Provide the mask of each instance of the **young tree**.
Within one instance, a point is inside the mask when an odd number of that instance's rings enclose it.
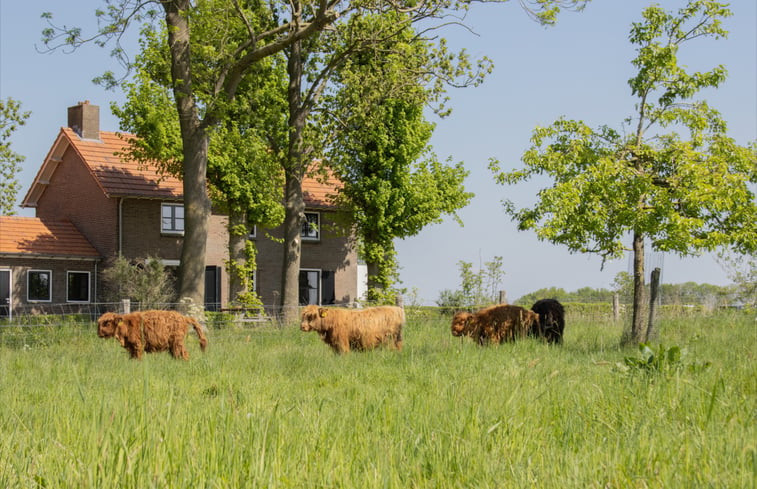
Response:
[[[718,261],[733,282],[733,286],[736,297],[745,306],[753,309],[757,308],[757,254],[749,254],[751,255],[723,252],[718,254]]]
[[[10,137],[20,126],[24,125],[31,112],[21,112],[21,103],[11,98],[0,100],[0,215],[10,215],[14,213],[13,209],[20,186],[17,177],[21,165],[25,158],[11,150]]]
[[[692,0],[674,14],[654,5],[643,11],[643,21],[631,24],[630,41],[637,46],[637,55],[632,62],[638,73],[629,80],[632,94],[638,99],[635,115],[626,122],[636,122],[630,134],[604,126],[594,130],[581,121],[560,119],[548,127],[534,129],[531,148],[522,156],[526,168],[503,173],[494,161],[491,166],[501,184],[514,184],[544,173],[553,180],[553,185],[540,191],[538,201],[533,208],[517,209],[511,201],[505,204],[507,212],[515,218],[521,230],[534,229],[540,239],[568,246],[571,251],[598,253],[604,258],[618,257],[626,251],[633,252],[634,297],[631,329],[625,338],[637,342],[644,340],[642,305],[644,285],[644,247],[647,240],[654,250],[675,252],[682,256],[726,246],[745,252],[757,249],[757,204],[750,184],[757,182],[757,146],[741,147],[726,134],[726,124],[718,112],[701,101],[691,101],[701,89],[718,87],[727,76],[721,65],[709,71],[688,73],[678,62],[679,49],[700,38],[720,38],[727,34],[720,22],[731,13],[723,4],[707,0]],[[632,243],[630,250],[622,243],[630,235]],[[683,138],[676,130],[688,131],[688,138]]]
[[[161,308],[175,301],[173,278],[166,270],[160,259],[151,257],[137,259],[131,262],[122,256],[118,256],[108,262],[102,271],[102,277],[104,288],[104,298],[106,302],[117,302],[123,299],[129,299],[138,304],[141,310]]]
[[[436,302],[438,306],[449,312],[466,308],[470,309],[482,307],[497,302],[499,287],[505,273],[502,269],[503,259],[496,255],[492,261],[484,263],[481,269],[474,271],[472,263],[463,261],[457,263],[460,273],[460,289],[453,291],[446,289],[440,292],[439,298]]]

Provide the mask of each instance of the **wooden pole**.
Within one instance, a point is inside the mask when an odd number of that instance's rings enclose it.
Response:
[[[505,290],[500,290],[499,293],[499,304],[507,304],[507,295]]]
[[[649,317],[645,340],[646,342],[653,340],[656,336],[656,332],[654,328],[654,318],[657,300],[659,295],[660,277],[661,272],[660,268],[655,268],[652,272],[651,276],[650,293],[649,313]]]
[[[613,300],[612,304],[613,308],[613,318],[616,323],[619,319],[620,315],[619,294],[614,292],[613,296]]]

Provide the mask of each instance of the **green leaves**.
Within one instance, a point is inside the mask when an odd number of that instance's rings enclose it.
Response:
[[[667,348],[663,345],[659,345],[656,349],[650,344],[646,343],[640,343],[638,348],[639,350],[639,356],[635,357],[624,357],[624,364],[617,364],[618,369],[629,373],[642,372],[649,374],[667,374],[679,371],[685,368],[691,372],[698,372],[708,368],[712,364],[709,362],[693,362],[688,364],[684,362],[684,351],[679,347],[675,345]]]
[[[27,111],[21,111],[21,103],[11,98],[0,100],[0,215],[12,215],[17,194],[20,188],[17,176],[21,169],[20,164],[25,160],[24,156],[18,154],[11,150],[11,136],[19,127],[25,124],[26,120],[31,114]]]

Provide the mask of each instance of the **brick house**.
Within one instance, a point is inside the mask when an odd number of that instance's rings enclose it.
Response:
[[[0,317],[8,317],[17,308],[24,304],[30,312],[44,312],[54,304],[65,304],[72,307],[93,302],[96,295],[95,287],[100,254],[70,221],[49,221],[35,218],[8,216],[0,216]]]
[[[128,143],[124,135],[99,130],[99,108],[85,101],[68,109],[68,126],[61,129],[22,202],[22,206],[35,209],[36,218],[6,218],[1,222],[34,219],[47,227],[48,241],[58,243],[59,223],[68,223],[68,232],[75,231],[91,246],[86,257],[93,263],[88,270],[95,278],[98,265],[102,269],[111,258],[120,255],[132,260],[157,257],[170,267],[179,265],[183,235],[182,184],[178,179],[158,174],[155,168],[145,167],[123,155]],[[300,281],[301,303],[337,304],[354,302],[359,296],[363,274],[352,238],[334,234],[329,228],[335,209],[326,196],[334,193],[338,185],[334,179],[322,182],[307,178],[303,184],[307,223],[303,225]],[[228,257],[227,216],[214,213],[210,217],[206,259],[206,307],[214,309],[228,304],[228,279],[224,264]],[[283,246],[275,239],[282,236],[281,229],[257,230],[254,237],[258,251],[255,287],[265,306],[276,306],[280,287]],[[30,248],[19,247],[18,242],[31,239],[11,232],[8,251],[14,250],[15,255],[0,248],[0,304],[3,300],[3,270],[14,277],[8,286],[11,304],[25,304],[31,302],[27,291],[20,287],[30,266],[37,270],[40,256]],[[61,248],[56,255],[62,270],[51,269],[51,282],[55,284],[63,270],[71,270],[82,263],[83,257],[69,255],[70,250]],[[96,278],[92,280],[90,302],[98,302],[100,290]],[[51,302],[64,299],[53,286]],[[17,261],[34,262],[24,268],[17,262],[9,262],[11,254]]]

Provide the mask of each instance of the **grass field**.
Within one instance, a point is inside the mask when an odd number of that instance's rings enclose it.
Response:
[[[639,357],[639,350],[619,347],[620,326],[574,319],[567,324],[565,345],[556,348],[531,340],[485,349],[450,335],[447,319],[410,321],[405,330],[405,347],[401,353],[384,350],[336,356],[312,333],[301,333],[296,327],[210,330],[208,352],[201,354],[194,334],[188,338],[190,361],[175,361],[167,353],[147,355],[143,361],[133,361],[115,341],[98,339],[93,325],[0,330],[0,488],[320,488],[755,488],[757,477],[757,326],[752,313],[663,320],[660,324],[660,343],[684,350],[681,362],[664,362],[657,367],[625,366],[624,357]]]

